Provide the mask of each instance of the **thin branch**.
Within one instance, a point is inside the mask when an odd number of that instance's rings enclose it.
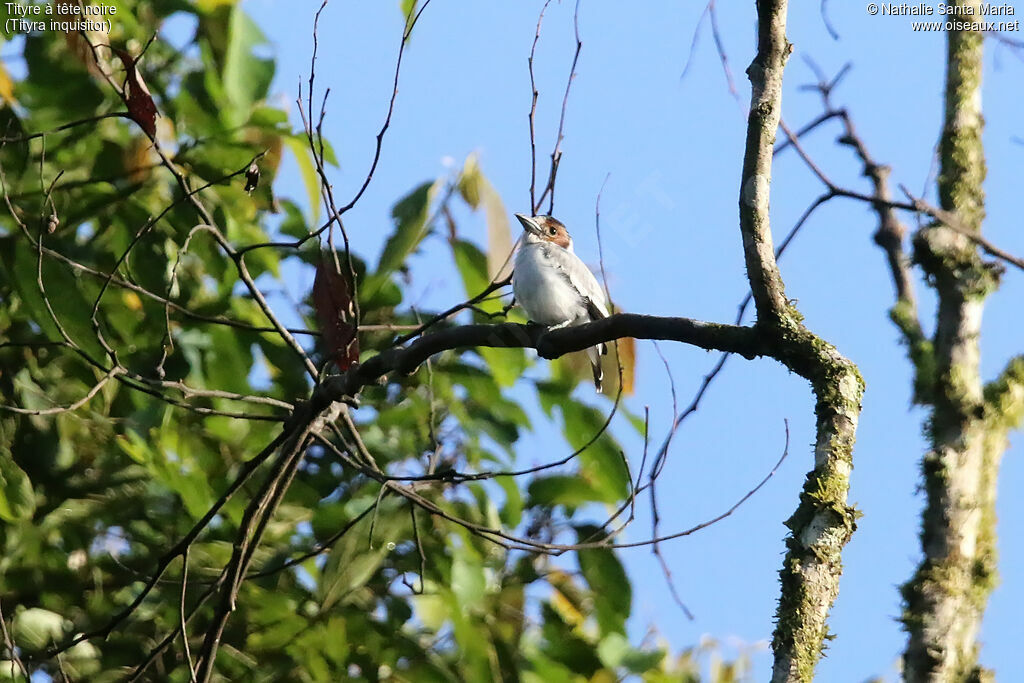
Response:
[[[196,683],[196,671],[191,652],[186,624],[186,595],[188,571],[189,547],[186,547],[182,554],[182,571],[181,586],[179,606],[179,626],[182,637],[182,641],[186,664],[188,668],[190,683]]]
[[[494,292],[511,283],[511,275],[501,280],[492,282],[483,290],[479,294],[436,315],[416,327],[410,332],[394,340],[391,346],[399,346],[420,336],[427,330],[461,311],[472,307],[476,304],[486,300]]]
[[[532,210],[536,211],[540,204],[535,200],[536,174],[536,145],[535,124],[536,110],[539,92],[536,87],[533,65],[537,45],[539,41],[544,14],[551,0],[545,0],[538,17],[536,29],[528,59],[528,68],[531,91],[531,105],[528,115],[530,147],[531,151],[531,172],[530,195],[530,206]]]
[[[60,406],[44,409],[29,409],[10,406],[0,404],[0,411],[4,411],[19,414],[41,416],[59,414],[69,412],[73,412],[90,401],[107,383],[111,379],[115,377],[123,371],[118,367],[114,367],[95,384],[90,389],[82,398],[66,406]]]
[[[17,143],[26,142],[38,138],[45,138],[45,136],[50,135],[83,125],[92,124],[104,119],[115,118],[121,118],[132,120],[132,116],[127,112],[111,112],[107,113],[88,117],[63,124],[55,128],[45,131],[38,132],[16,137],[4,137],[0,138],[0,144]]]
[[[554,211],[554,198],[556,178],[561,159],[561,144],[563,140],[565,119],[571,87],[576,77],[576,70],[582,47],[579,30],[579,14],[580,0],[576,0],[574,11],[573,20],[575,43],[575,50],[565,88],[560,113],[555,145],[550,157],[551,161],[547,183],[536,204],[532,206],[534,213],[538,212],[546,197],[550,194],[550,201],[547,215],[552,215]]]
[[[660,543],[689,535],[713,525],[729,517],[762,488],[775,474],[788,456],[789,436],[788,421],[786,421],[786,439],[783,452],[770,471],[761,479],[759,483],[745,494],[724,512],[710,519],[682,531],[645,540],[636,542],[610,544],[608,547],[621,549],[625,548],[640,547]]]
[[[186,551],[237,490],[241,487],[285,439],[287,433],[283,431],[259,453],[243,465],[234,480],[190,531],[158,559],[155,568],[141,590],[130,603],[116,614],[101,627],[75,636],[64,643],[51,648],[45,653],[48,658],[68,650],[79,643],[99,637],[105,638],[134,613],[153,589],[172,562]]]
[[[906,196],[916,210],[932,217],[959,234],[967,238],[986,253],[1014,266],[1019,269],[1024,270],[1024,258],[1018,257],[995,246],[976,231],[969,228],[953,213],[930,205],[922,200],[912,195],[904,185],[900,185],[900,189]]]
[[[742,104],[739,93],[732,75],[724,45],[719,29],[717,19],[716,0],[710,0],[708,7],[708,11],[713,38],[726,81],[728,89],[733,98]]]
[[[17,665],[26,681],[30,681],[30,675],[25,665],[21,659],[14,641],[7,627],[6,620],[3,613],[2,602],[0,602],[0,631],[4,640],[4,644],[8,651],[8,656],[10,657],[11,671],[6,672],[2,672],[4,675],[13,674],[13,666]]]

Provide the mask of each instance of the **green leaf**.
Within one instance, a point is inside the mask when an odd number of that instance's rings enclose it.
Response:
[[[364,519],[354,527],[332,548],[323,572],[321,587],[321,609],[326,610],[336,604],[344,604],[356,590],[365,585],[373,576],[408,528],[408,515],[403,508],[402,513],[396,511],[396,503],[382,502],[376,513]],[[374,531],[371,548],[368,535],[372,524]]]
[[[466,296],[471,297],[478,295],[490,285],[491,279],[487,276],[488,266],[488,259],[473,243],[463,240],[454,240],[451,244],[456,267],[462,279]],[[522,375],[529,363],[525,350],[517,348],[513,349],[480,347],[477,352],[485,359],[496,381],[502,386],[513,386]],[[476,304],[481,310],[491,313],[500,312],[503,307],[502,299],[492,298]]]
[[[0,421],[0,519],[9,522],[31,519],[35,509],[35,500],[31,482],[27,474],[14,462],[10,447],[13,441],[15,424],[14,420]]]
[[[600,500],[599,494],[585,481],[577,477],[569,475],[553,475],[548,477],[536,478],[528,485],[529,507],[562,505],[572,508]]]
[[[456,643],[460,655],[459,667],[462,672],[461,680],[482,681],[491,679],[491,671],[490,662],[494,660],[495,652],[494,647],[487,631],[480,628],[476,620],[470,616],[469,610],[460,603],[457,597],[449,597],[451,604],[449,610]]]
[[[386,243],[377,266],[376,275],[381,276],[387,275],[400,267],[408,256],[416,247],[425,235],[424,230],[428,214],[432,190],[436,184],[428,181],[421,184],[397,203],[392,210],[392,217],[395,223],[395,231]]]
[[[320,180],[312,159],[310,150],[304,137],[296,136],[284,136],[283,139],[295,157],[304,184],[306,188],[312,222],[315,224],[319,222],[320,212]],[[304,235],[292,235],[297,237]]]
[[[576,553],[581,572],[592,590],[599,626],[604,633],[615,632],[625,634],[625,623],[630,613],[632,597],[631,585],[624,569],[613,550],[606,548],[584,549]],[[578,540],[582,543],[601,531],[597,527],[586,525],[577,527]]]
[[[490,280],[487,276],[487,258],[477,246],[470,242],[463,240],[454,240],[451,244],[456,267],[462,279],[465,292],[468,298],[478,295],[489,286]],[[500,311],[502,307],[501,301],[497,299],[492,299],[479,302],[478,307],[489,313]]]
[[[325,588],[321,605],[325,610],[348,597],[355,590],[366,584],[383,562],[386,552],[385,546],[378,546],[372,550],[367,549],[363,540],[364,545],[358,546],[349,544],[342,548],[340,553],[336,554],[332,552],[328,566],[325,570],[324,584]]]
[[[309,233],[307,226],[306,220],[297,204],[291,200],[281,199],[279,204],[285,215],[277,229],[283,234],[298,239],[306,237]]]
[[[10,681],[14,683],[17,683],[24,680],[20,666],[14,660],[0,660],[0,681]]]
[[[514,478],[510,477],[497,477],[496,480],[503,490],[506,497],[505,503],[500,512],[500,517],[503,524],[508,528],[514,528],[518,526],[522,519],[522,513],[523,507],[522,494],[518,485]]]
[[[87,300],[83,289],[94,295],[98,290],[90,283],[86,283],[70,270],[69,266],[43,258],[42,279],[46,297],[39,286],[36,251],[23,241],[3,240],[0,244],[0,257],[6,272],[6,279],[12,283],[31,314],[33,320],[46,334],[51,341],[62,341],[60,327],[66,332],[72,341],[96,361],[104,362],[106,355],[95,334],[90,319],[93,303],[91,299]],[[54,319],[59,320],[60,328]]]
[[[253,363],[251,349],[246,338],[223,326],[214,326],[209,331],[210,346],[205,356],[205,378],[209,386],[222,390],[244,393],[248,390],[247,375]]]
[[[367,278],[360,292],[360,298],[371,299],[393,272],[402,266],[426,234],[426,224],[430,202],[436,183],[427,181],[423,183],[395,204],[391,213],[395,224],[395,230],[386,242],[375,272]]]
[[[70,680],[72,676],[82,681],[88,679],[102,667],[99,658],[100,653],[97,647],[88,641],[83,641],[70,648],[64,655],[64,668]]]
[[[541,605],[541,614],[543,618],[542,631],[545,641],[544,653],[552,659],[568,667],[574,672],[588,678],[601,669],[602,665],[591,643],[577,635],[576,629],[566,622],[549,601]]]
[[[253,48],[267,43],[267,39],[257,25],[238,5],[231,10],[222,78],[225,93],[231,104],[246,114],[252,105],[266,96],[274,74],[274,64],[272,60],[256,57]]]
[[[507,387],[513,386],[524,373],[530,363],[523,348],[497,348],[481,347],[477,350],[487,363],[495,379],[500,386]]]
[[[327,164],[335,167],[339,167],[339,163],[337,157],[331,144],[327,139],[314,132],[313,135],[313,143],[317,154],[320,154],[322,146],[323,161]]]
[[[288,114],[284,111],[276,108],[265,106],[254,108],[249,119],[249,125],[266,129],[270,131],[281,133],[288,133]]]
[[[573,683],[579,680],[568,667],[539,653],[535,653],[528,656],[533,671],[523,671],[521,680],[525,683]]]
[[[323,629],[324,646],[322,649],[325,655],[337,666],[344,665],[349,655],[350,650],[347,636],[346,623],[344,619],[337,617],[332,617]]]
[[[598,438],[593,439],[603,428],[606,418],[600,411],[593,407],[570,398],[561,403],[561,410],[564,422],[563,433],[572,450],[583,449],[578,456],[582,476],[593,485],[603,501],[609,503],[624,499],[628,495],[629,485],[629,477],[623,461],[622,451],[608,430],[604,430]]]
[[[423,592],[424,594],[413,596],[413,603],[415,607],[417,617],[427,628],[433,631],[438,631],[449,617],[448,603],[440,593]]]
[[[29,608],[16,613],[13,620],[13,639],[21,647],[30,650],[40,650],[61,639],[63,635],[63,618],[60,614],[41,608]]]
[[[626,406],[620,403],[619,408],[619,412],[625,416],[630,424],[636,431],[638,435],[643,436],[647,428],[645,417],[633,412]]]
[[[481,563],[475,552],[469,546],[464,546],[454,551],[455,555],[452,562],[451,588],[462,610],[467,611],[475,611],[479,609],[481,601],[485,595],[486,581]]]
[[[665,656],[664,651],[646,651],[633,648],[625,636],[619,633],[610,633],[601,640],[597,647],[598,654],[603,664],[611,669],[625,668],[634,674],[643,674],[658,666]]]
[[[406,28],[408,28],[409,24],[413,19],[417,10],[418,0],[400,0],[400,9],[403,15]]]

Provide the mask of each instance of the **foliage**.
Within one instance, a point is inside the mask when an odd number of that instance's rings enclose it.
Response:
[[[0,75],[12,84],[0,113],[7,140],[0,155],[10,212],[0,219],[0,389],[4,406],[23,409],[0,420],[0,575],[3,606],[18,656],[30,669],[99,681],[114,680],[147,665],[145,676],[187,682],[187,652],[196,653],[212,618],[215,601],[204,601],[232,552],[245,511],[267,467],[229,499],[135,609],[121,619],[169,551],[223,497],[256,454],[278,434],[289,406],[308,396],[312,385],[302,358],[274,326],[257,294],[277,288],[286,277],[320,261],[318,170],[305,133],[267,99],[275,64],[262,56],[263,34],[234,2],[142,1],[120,8],[109,42],[131,58],[88,47],[89,34],[33,33],[21,39],[26,73]],[[628,672],[666,681],[684,666],[660,648],[631,646],[624,630],[631,606],[629,581],[613,550],[581,550],[576,562],[554,561],[542,552],[503,548],[393,495],[326,447],[311,447],[266,531],[223,637],[216,668],[225,679],[282,680],[613,680]],[[521,349],[447,352],[416,373],[366,390],[354,419],[366,448],[386,472],[414,474],[512,469],[520,436],[531,427],[523,391],[508,392],[532,362]],[[424,482],[417,494],[464,521],[548,541],[595,537],[582,512],[620,503],[630,494],[620,448],[603,426],[603,411],[573,395],[577,377],[563,368],[551,379],[534,382],[537,405],[562,421],[569,448],[583,450],[573,464],[529,477],[500,477],[473,483]],[[362,357],[392,346],[402,327],[431,316],[405,302],[404,263],[434,231],[440,205],[454,201],[485,205],[490,226],[488,251],[450,231],[450,248],[469,297],[479,293],[497,273],[496,251],[510,246],[499,199],[474,160],[455,178],[427,179],[395,203],[393,229],[376,265],[351,255],[358,285]],[[296,155],[309,189],[309,217],[294,200],[274,195],[273,182],[284,150]],[[240,266],[200,217],[171,168],[189,182],[232,248],[295,238],[295,247],[250,249]],[[294,335],[319,368],[333,351],[320,343],[309,300],[285,317],[304,330]],[[150,38],[172,14],[190,20],[196,29],[185,50]],[[156,104],[155,138],[169,162],[163,162],[136,110],[143,104]],[[501,303],[490,301],[462,318],[484,320],[503,313]],[[109,625],[111,630],[53,656],[52,648]],[[246,172],[255,158],[261,175],[256,189],[246,192]],[[124,83],[126,66],[134,89],[121,101],[113,86]],[[138,82],[147,85],[153,100],[140,104]],[[171,636],[186,617],[188,639]],[[12,662],[3,662],[4,675],[20,673]],[[106,116],[128,106],[131,117]]]

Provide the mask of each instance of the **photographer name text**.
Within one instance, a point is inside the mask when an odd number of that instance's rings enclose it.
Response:
[[[923,2],[913,4],[904,2],[902,3],[881,3],[877,5],[878,13],[885,16],[1015,16],[1015,9],[1010,3],[994,4],[981,4],[977,10],[972,5],[952,5],[941,3],[934,6]]]

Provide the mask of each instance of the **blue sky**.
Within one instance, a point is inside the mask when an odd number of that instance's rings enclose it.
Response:
[[[579,17],[583,48],[567,115],[555,214],[569,226],[583,261],[597,264],[594,200],[607,175],[602,204],[603,247],[613,300],[626,311],[730,322],[746,289],[738,226],[737,199],[745,126],[743,107],[729,94],[708,25],[703,25],[686,79],[681,78],[703,2],[583,3]],[[651,626],[676,649],[694,644],[705,634],[726,642],[754,643],[771,639],[785,529],[810,462],[813,431],[812,396],[805,382],[769,360],[731,361],[702,406],[677,435],[660,486],[664,532],[685,528],[724,511],[768,472],[782,450],[785,419],[791,431],[790,454],[777,476],[731,518],[705,531],[663,546],[682,598],[697,617],[689,622],[667,597],[664,578],[649,550],[624,553],[636,596],[632,630],[639,637]],[[923,452],[922,411],[910,406],[911,372],[886,313],[894,297],[881,253],[871,240],[876,223],[867,205],[838,199],[816,213],[780,264],[790,298],[796,299],[808,325],[858,364],[867,383],[850,498],[865,515],[844,554],[845,571],[830,625],[836,636],[819,668],[820,680],[893,679],[904,639],[898,625],[898,585],[911,576],[918,554],[918,462]],[[396,108],[374,181],[346,222],[355,248],[361,254],[378,254],[388,233],[392,203],[420,182],[441,176],[473,151],[510,212],[528,210],[530,170],[527,59],[541,2],[462,2],[435,0],[422,16],[407,51]],[[811,57],[832,75],[850,60],[854,67],[833,97],[847,107],[874,157],[893,166],[893,181],[934,199],[933,160],[942,109],[945,39],[941,33],[912,32],[908,17],[869,16],[862,3],[828,3],[840,40],[830,38],[815,3],[793,3],[788,34],[796,49],[787,69],[782,116],[795,127],[821,113],[818,97],[797,87],[814,79],[801,57]],[[332,2],[321,19],[319,85],[331,87],[325,130],[342,163],[332,176],[338,196],[350,197],[365,176],[387,105],[402,21],[397,1]],[[988,161],[986,237],[1013,254],[1024,254],[1017,181],[1024,153],[1019,97],[1024,65],[1011,51],[988,41],[984,97]],[[1018,607],[1024,603],[1024,540],[1012,523],[1024,517],[1024,501],[1013,493],[1024,477],[1022,438],[1016,433],[1002,467],[999,510],[1000,586],[992,597],[982,635],[982,662],[1004,676],[1020,670]],[[270,38],[278,64],[274,90],[287,107],[308,75],[312,18],[318,3],[250,0],[245,5]],[[572,2],[551,5],[536,56],[539,160],[550,153],[572,52]],[[985,310],[983,373],[990,380],[1021,347],[1020,301],[1024,300],[1024,277],[1011,270]],[[776,159],[772,189],[773,230],[778,241],[823,188],[791,150]],[[413,259],[412,292],[437,308],[461,301],[461,286],[445,244],[437,239]],[[669,385],[661,361],[648,342],[638,347],[637,394],[628,401],[634,413],[649,405],[656,444],[672,419]],[[719,26],[742,102],[750,97],[744,70],[755,50],[753,3],[719,3]],[[806,138],[806,149],[837,184],[868,190],[851,152],[834,144],[839,128],[832,123]],[[696,349],[664,343],[681,403],[685,405],[716,357]],[[554,429],[542,427],[521,445],[524,459],[562,447]],[[306,195],[294,164],[287,161],[276,192],[303,201]],[[486,242],[483,214],[461,214],[462,236]],[[643,540],[651,531],[645,505],[626,540]],[[929,330],[935,302],[918,283],[923,321]],[[771,655],[755,654],[755,679],[766,679]],[[635,467],[642,444],[620,429]],[[303,273],[288,285],[298,298],[312,285]]]

